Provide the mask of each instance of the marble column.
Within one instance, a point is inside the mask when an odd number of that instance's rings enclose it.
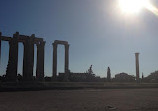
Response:
[[[2,35],[0,31],[0,69],[1,67],[1,35]]]
[[[53,78],[56,79],[57,73],[57,44],[55,43],[53,43]]]
[[[139,82],[139,53],[135,53],[136,66],[136,81]]]
[[[69,69],[69,44],[66,44],[65,47],[65,73],[68,73]]]
[[[13,37],[9,42],[9,56],[8,63],[6,71],[6,75],[7,81],[16,81],[17,77],[17,73],[18,61],[18,39],[19,33],[17,33],[13,35]]]
[[[45,42],[43,41],[38,44],[37,45],[37,58],[36,71],[36,76],[37,80],[42,81],[44,80],[44,50]]]
[[[31,35],[33,36],[27,38],[24,42],[23,45],[24,43],[24,51],[23,66],[23,77],[24,81],[32,81],[33,79],[33,73],[34,59],[34,39],[35,35]]]

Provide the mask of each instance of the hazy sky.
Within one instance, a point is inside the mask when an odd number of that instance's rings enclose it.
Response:
[[[134,53],[139,51],[140,55],[140,73],[144,73],[145,76],[149,75],[152,71],[158,70],[158,16],[155,15],[147,10],[143,10],[137,14],[131,14],[123,15],[118,7],[117,0],[0,0],[0,30],[2,33],[2,35],[11,36],[17,31],[21,34],[28,35],[34,34],[38,37],[42,37],[46,41],[45,52],[45,75],[50,76],[52,75],[52,55],[53,51],[52,44],[54,40],[65,40],[69,42],[70,46],[70,70],[73,72],[85,72],[89,68],[92,63],[93,67],[93,71],[96,75],[100,76],[105,77],[108,65],[109,67],[110,65],[112,76],[118,73],[125,72],[135,76],[135,57]],[[0,73],[1,75],[5,73],[8,61],[8,55],[9,51],[7,42],[2,42],[2,62],[0,68]],[[64,72],[64,48],[61,44],[58,47],[58,72]],[[18,72],[22,73],[23,46],[20,42],[19,47],[19,59]],[[151,0],[156,5],[154,6],[158,6],[158,2]],[[36,62],[34,69],[35,71]]]

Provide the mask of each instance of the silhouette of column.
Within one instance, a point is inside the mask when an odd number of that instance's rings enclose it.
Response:
[[[17,33],[13,35],[13,37],[9,42],[9,56],[8,63],[6,71],[6,75],[7,81],[16,81],[17,77],[17,73],[18,61],[18,38],[19,34],[17,31]]]
[[[136,66],[136,81],[139,82],[139,53],[135,53]]]
[[[107,72],[107,81],[110,82],[111,80],[111,72],[110,67],[108,67]]]
[[[24,43],[24,51],[23,66],[23,77],[25,81],[32,81],[33,79],[33,73],[34,59],[34,39],[35,35],[33,34],[32,36],[27,38]]]
[[[1,67],[1,37],[2,33],[0,31],[0,69]]]
[[[69,69],[69,44],[66,44],[65,47],[65,73],[68,73]]]
[[[36,76],[37,80],[42,81],[44,80],[44,50],[45,42],[43,41],[38,44],[37,45],[37,59],[36,72]]]
[[[57,44],[55,43],[53,43],[53,78],[55,79],[57,75]]]
[[[25,40],[23,43],[24,48],[23,61],[23,79],[26,80],[27,80],[28,76],[27,78],[28,69],[27,64],[28,66],[28,60],[27,62],[28,56],[28,47],[29,49],[28,44],[28,40]]]

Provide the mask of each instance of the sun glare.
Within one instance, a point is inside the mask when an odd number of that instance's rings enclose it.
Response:
[[[150,5],[149,1],[147,0],[119,0],[119,6],[121,9],[123,13],[128,13],[126,14],[133,13],[137,13],[141,11],[141,9],[145,8]]]

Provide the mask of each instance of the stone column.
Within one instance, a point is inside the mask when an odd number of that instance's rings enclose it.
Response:
[[[53,78],[56,79],[57,73],[57,44],[55,43],[53,43]]]
[[[38,44],[37,45],[37,58],[36,71],[36,76],[37,80],[42,81],[44,80],[44,50],[45,42],[43,41]]]
[[[24,43],[24,51],[23,66],[23,79],[26,81],[32,81],[33,79],[33,73],[34,59],[34,39],[35,35],[31,35],[33,36],[27,38]]]
[[[139,82],[139,53],[135,53],[136,66],[136,81]]]
[[[65,47],[65,73],[68,73],[69,71],[69,44],[66,44]]]
[[[40,78],[40,43],[36,44],[37,46],[37,57],[36,70],[36,79],[39,80]]]
[[[64,80],[62,81],[68,82],[69,80],[69,72],[70,74],[69,69],[69,44],[65,44],[65,71]]]
[[[28,59],[27,61],[28,57],[28,47],[29,49],[28,44],[28,40],[25,40],[23,43],[24,50],[23,55],[23,80],[27,80],[28,76],[27,73],[28,75],[28,65],[27,67],[28,63]]]
[[[110,82],[111,80],[111,72],[110,67],[108,67],[107,72],[107,81]]]
[[[16,81],[17,77],[17,73],[18,61],[18,39],[19,33],[17,33],[13,35],[13,37],[9,42],[9,56],[8,63],[6,71],[6,75],[7,81]]]
[[[0,31],[0,68],[1,66],[1,35],[2,35]]]

